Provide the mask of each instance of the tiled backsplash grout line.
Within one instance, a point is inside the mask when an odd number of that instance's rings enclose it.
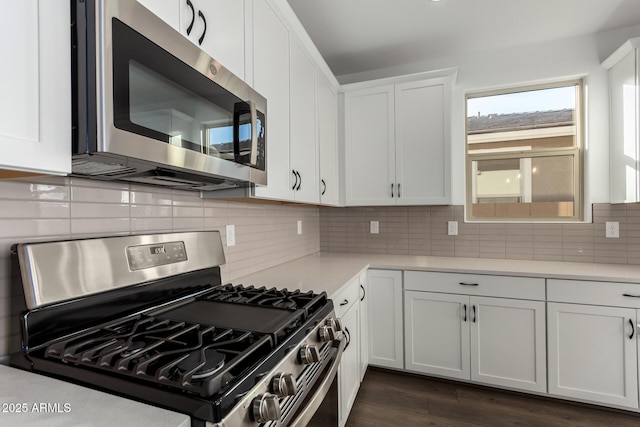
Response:
[[[593,223],[463,223],[463,206],[420,206],[414,207],[320,208],[320,245],[322,251],[335,252],[355,252],[442,256],[454,256],[484,258],[501,258],[525,260],[544,260],[636,264],[640,264],[640,204],[619,205],[593,204]],[[604,237],[604,224],[608,221],[618,221],[620,228],[620,239],[609,239]],[[447,236],[447,221],[459,221],[459,236]],[[380,235],[369,234],[369,224],[371,220],[379,221]]]

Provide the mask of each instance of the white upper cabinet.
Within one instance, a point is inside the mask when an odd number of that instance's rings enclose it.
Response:
[[[177,30],[180,30],[180,7],[181,3],[184,3],[184,0],[136,0],[140,3],[170,25],[172,27]]]
[[[328,69],[286,1],[282,0],[247,0],[247,26],[250,30],[247,60],[247,78],[257,91],[267,98],[267,163],[268,181],[266,186],[257,186],[250,195],[252,197],[315,204],[323,203],[337,204],[337,168],[334,161],[335,173],[327,174],[334,187],[334,200],[328,201],[320,199],[323,187],[320,174],[320,152],[325,152],[328,158],[336,155],[337,98],[334,93],[327,95],[320,76]],[[327,83],[328,90],[337,86],[337,81]]]
[[[449,114],[449,97],[445,95],[450,91],[447,79],[434,79],[395,85],[395,105],[396,187],[396,203],[404,205],[435,204],[448,204],[450,200],[450,185]]]
[[[640,52],[640,37],[628,41],[609,57],[602,65],[609,70],[610,106],[610,195],[611,203],[632,203],[640,201]]]
[[[294,179],[293,188],[295,201],[307,203],[319,203],[318,168],[318,150],[316,126],[316,98],[315,94],[316,82],[316,68],[312,59],[308,56],[304,47],[298,40],[292,39],[291,45],[290,92],[290,155],[292,175]]]
[[[346,189],[346,205],[390,205],[395,204],[394,193],[395,170],[394,117],[394,89],[393,85],[388,85],[345,93],[345,137],[346,171],[345,181]]]
[[[213,58],[243,80],[245,76],[244,52],[245,44],[245,35],[244,0],[137,0],[178,31],[179,31],[195,44],[199,46]]]
[[[294,179],[290,166],[290,51],[289,30],[271,6],[266,0],[253,0],[252,14],[253,18],[253,36],[252,40],[253,60],[252,68],[253,72],[253,87],[267,99],[267,163],[268,181],[267,186],[258,186],[255,190],[256,197],[284,200],[292,200]]]
[[[327,205],[339,205],[339,199],[338,146],[338,128],[337,95],[328,81],[321,72],[317,72],[317,119],[320,171],[319,175],[320,183],[320,203]]]
[[[39,173],[65,174],[71,171],[71,144],[70,30],[70,17],[68,1],[58,0],[6,2],[0,3],[0,13],[9,19],[5,19],[0,27],[0,48],[4,65],[0,69],[0,169],[7,169]]]
[[[401,82],[393,84],[378,84],[367,82],[364,89],[360,83],[345,87],[345,101],[346,205],[411,205],[446,204],[450,202],[450,105],[451,77],[439,77],[416,81]]]

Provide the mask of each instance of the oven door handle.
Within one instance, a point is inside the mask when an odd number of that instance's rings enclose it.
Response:
[[[341,339],[339,344],[338,351],[329,372],[325,377],[311,399],[309,399],[309,403],[298,416],[290,425],[292,427],[303,427],[307,425],[312,418],[324,399],[329,390],[336,375],[345,345],[345,340]]]

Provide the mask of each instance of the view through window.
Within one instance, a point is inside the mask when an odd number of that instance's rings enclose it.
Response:
[[[566,221],[582,219],[581,143],[582,91],[581,80],[557,84],[467,95],[466,110],[467,193],[466,202],[466,220],[491,221]]]

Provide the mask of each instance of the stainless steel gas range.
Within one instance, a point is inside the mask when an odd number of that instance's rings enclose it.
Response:
[[[220,267],[225,261],[219,232],[189,232],[22,244],[14,246],[13,254],[19,265],[25,304],[20,320],[22,328],[22,351],[11,356],[13,366],[102,390],[189,415],[193,426],[304,426],[309,422],[333,382],[344,346],[340,320],[335,317],[332,301],[323,293],[227,284],[222,284]]]

